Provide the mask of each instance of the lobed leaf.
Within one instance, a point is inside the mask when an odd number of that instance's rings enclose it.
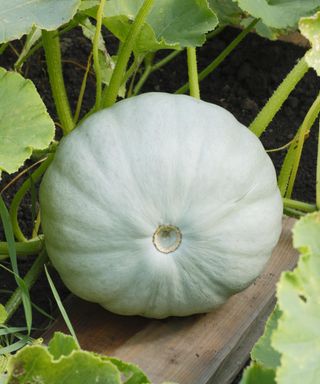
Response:
[[[97,383],[120,384],[120,373],[112,363],[103,361],[99,357],[84,351],[74,351],[68,356],[60,359],[54,362],[52,356],[45,347],[37,346],[28,346],[17,353],[14,357],[10,359],[8,366],[8,384],[26,384],[31,382],[38,383],[54,384],[58,383],[79,384]]]
[[[251,358],[258,364],[262,367],[268,369],[276,369],[280,364],[280,353],[273,348],[271,344],[271,339],[273,332],[277,327],[281,312],[277,306],[270,316],[266,324],[265,329],[263,334],[255,345],[251,353]]]
[[[8,366],[8,379],[7,384],[17,384],[38,383],[55,384],[68,382],[68,384],[107,383],[110,384],[150,384],[150,381],[144,373],[135,365],[121,361],[121,360],[80,350],[72,336],[61,334],[63,333],[55,333],[48,346],[33,345],[25,347],[10,359]]]
[[[218,23],[218,18],[210,8],[206,0],[184,0],[182,3],[175,0],[155,0],[154,5],[141,32],[138,40],[135,45],[134,50],[137,53],[155,51],[166,48],[171,49],[176,49],[189,46],[191,47],[200,46],[205,42],[205,34],[215,28]],[[130,30],[132,22],[141,6],[144,0],[111,0],[106,2],[103,23],[120,41],[124,41]],[[96,9],[93,8],[85,12],[94,18],[96,15]]]
[[[244,374],[241,381],[240,380],[240,384],[276,384],[275,378],[275,374],[274,370],[265,368],[262,366],[256,363],[252,363],[249,367],[245,369]]]
[[[257,342],[251,354],[253,361],[251,365],[246,369],[240,384],[276,384],[315,384],[320,376],[320,329],[319,325],[320,311],[319,293],[320,289],[320,212],[315,212],[307,215],[298,221],[293,230],[293,245],[302,253],[297,268],[292,272],[286,272],[282,273],[277,289],[278,304],[276,309],[267,322],[264,334]]]
[[[320,10],[320,5],[318,0],[242,0],[236,0],[241,9],[255,18],[260,18],[265,25],[272,28],[283,29],[295,28],[298,24],[300,18],[304,16],[310,16],[318,10]]]
[[[320,287],[320,211],[303,217],[294,228],[294,244],[302,253],[297,268],[292,272],[283,273],[278,285],[277,294],[279,306],[282,312],[278,325],[272,336],[272,346],[281,353],[281,364],[276,373],[277,382],[284,384],[296,384],[300,383],[309,384],[315,383],[320,376],[320,329],[319,325],[320,311],[319,293]]]
[[[224,0],[223,2],[220,0],[208,0],[210,8],[214,11],[218,18],[220,26],[227,25],[239,25],[241,21],[244,16],[243,10],[232,0]]]
[[[33,149],[45,149],[53,139],[55,130],[53,121],[48,114],[45,106],[33,83],[29,80],[24,79],[20,74],[7,71],[0,67],[0,178],[2,170],[11,173],[17,171],[27,158],[31,156]]]
[[[34,25],[35,26],[47,30],[53,30],[66,23],[74,16],[80,4],[80,0],[31,0],[27,1],[23,0],[0,0],[0,43],[7,42],[12,40],[21,38],[25,34],[29,33]]]
[[[301,32],[311,43],[312,48],[306,54],[306,60],[309,66],[315,69],[318,75],[320,76],[320,12],[317,12],[316,14],[310,17],[301,18],[299,24],[299,28]]]

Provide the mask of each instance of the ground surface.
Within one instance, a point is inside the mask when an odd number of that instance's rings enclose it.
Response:
[[[270,96],[275,88],[292,67],[298,58],[302,57],[305,50],[287,43],[266,41],[252,33],[201,85],[201,95],[203,100],[218,104],[230,110],[243,124],[248,125]],[[261,139],[266,149],[279,147],[291,140],[318,92],[320,83],[315,73],[311,69],[289,98],[268,131]],[[64,35],[62,43],[65,78],[70,99],[74,108],[90,48],[86,39],[78,31]],[[305,146],[294,194],[295,198],[312,202],[315,198],[315,175],[317,130],[315,126]],[[185,54],[181,53],[174,61],[151,76],[142,91],[162,91],[173,92],[187,81],[187,75]],[[44,68],[43,54],[40,50],[24,67],[25,75],[34,81],[50,112],[56,119],[46,72]],[[227,29],[199,50],[199,70],[203,68],[214,59],[239,32],[237,30]],[[50,313],[55,306],[45,279],[43,275],[32,290],[32,300],[39,306]],[[6,291],[11,291],[15,286],[12,276],[0,268],[0,302],[4,304],[7,296]],[[28,235],[31,226],[30,197],[23,202],[19,217],[23,231]],[[90,75],[84,103],[86,111],[92,105],[94,97],[94,78]],[[9,48],[5,55],[0,56],[0,65],[9,69],[15,60],[15,54]],[[282,151],[270,154],[278,170],[286,152]],[[39,327],[49,321],[35,311],[34,326]],[[62,297],[66,297],[67,291],[52,270],[52,273]],[[3,194],[8,203],[19,185],[19,182]],[[21,275],[30,267],[30,261],[20,261]],[[24,324],[22,315],[20,311],[13,320],[16,324]],[[10,177],[4,176],[0,186],[0,191],[6,184]],[[0,239],[3,239],[3,232],[0,225]],[[108,44],[109,50],[113,49],[112,44]]]

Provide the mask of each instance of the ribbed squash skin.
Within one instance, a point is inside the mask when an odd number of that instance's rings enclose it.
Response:
[[[42,224],[49,256],[68,288],[77,295],[87,300],[99,303],[106,308],[119,314],[163,318],[169,316],[181,316],[210,311],[225,302],[229,296],[247,287],[261,272],[269,258],[281,232],[282,203],[272,163],[258,139],[223,108],[187,96],[158,93],[151,93],[121,101],[112,107],[92,115],[62,141],[41,185],[40,194]],[[160,252],[153,243],[153,236],[159,225],[173,225],[181,231],[181,243],[175,251],[168,253]]]

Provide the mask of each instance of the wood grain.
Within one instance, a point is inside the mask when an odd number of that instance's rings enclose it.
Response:
[[[291,231],[294,220],[289,218],[283,218],[283,230],[280,241],[263,273],[251,286],[244,291],[230,298],[226,304],[212,313],[181,318],[171,318],[164,320],[152,320],[139,317],[127,317],[115,315],[94,304],[85,302],[72,296],[66,303],[66,307],[79,339],[82,348],[117,357],[138,364],[149,376],[152,381],[157,384],[165,380],[185,384],[225,384],[230,383],[248,358],[251,348],[262,332],[265,320],[271,311],[274,305],[275,286],[282,271],[291,269],[295,266],[297,259],[297,252],[292,248]],[[67,331],[62,319],[58,319],[50,330],[43,336],[47,341],[56,330]]]

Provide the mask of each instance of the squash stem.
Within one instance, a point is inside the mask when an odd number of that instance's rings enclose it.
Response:
[[[289,148],[282,166],[278,180],[278,183],[281,194],[285,197],[290,198],[291,196],[299,165],[304,143],[306,137],[320,112],[320,93],[315,101],[314,101],[307,114],[302,124],[296,134]]]
[[[63,134],[66,135],[74,128],[74,124],[63,77],[59,34],[55,31],[48,31],[42,30],[42,41],[46,58],[47,69],[53,97],[58,115],[62,126]]]
[[[27,273],[23,279],[25,286],[29,291],[37,280],[43,269],[44,264],[48,259],[46,251],[42,250],[41,252],[34,262],[30,269]],[[6,323],[11,318],[20,305],[22,300],[22,292],[20,288],[17,288],[6,303],[5,307],[7,314]]]
[[[152,70],[152,66],[154,57],[154,53],[153,53],[146,55],[146,56],[144,60],[144,71],[142,75],[134,88],[132,93],[133,95],[137,95],[140,91],[143,85],[149,76]]]
[[[26,242],[16,242],[15,244],[16,252],[17,256],[23,257],[26,256],[38,254],[43,248],[44,246],[44,239],[43,235],[39,235],[38,237]],[[8,243],[6,242],[0,242],[0,261],[4,260],[8,258],[9,258],[9,250]]]
[[[194,97],[195,98],[200,99],[200,94],[199,79],[198,74],[197,63],[196,48],[190,47],[188,47],[187,50],[188,73],[190,88],[190,96]]]
[[[32,184],[38,181],[46,170],[52,161],[55,154],[49,154],[46,160],[38,167],[36,171],[33,172],[31,176],[26,180],[24,182],[15,195],[12,201],[9,212],[12,223],[13,231],[18,241],[23,242],[27,242],[28,240],[24,235],[19,225],[18,220],[18,210],[21,202],[23,198],[30,188]],[[32,179],[32,183],[31,183],[30,177]]]
[[[270,98],[266,104],[256,117],[249,127],[254,134],[259,137],[261,136],[282,106],[285,101],[296,86],[297,84],[303,77],[309,68],[306,62],[304,56],[293,68],[285,78]]]
[[[135,20],[132,25],[125,41],[121,47],[116,65],[111,78],[109,86],[106,91],[103,98],[102,103],[104,107],[109,107],[113,105],[116,101],[118,93],[125,75],[125,72],[132,52],[134,47],[134,44],[145,22],[146,18],[150,11],[154,3],[154,0],[145,0],[137,15]]]
[[[105,0],[101,0],[97,11],[96,22],[96,26],[95,33],[93,41],[93,58],[94,68],[96,76],[96,93],[95,108],[94,106],[95,111],[99,110],[101,106],[102,86],[102,76],[100,64],[99,59],[99,41],[101,32],[102,22],[103,17],[104,13]]]
[[[258,19],[255,19],[220,53],[206,68],[199,73],[199,81],[201,81],[213,72],[224,60],[239,44],[247,35],[254,27],[258,21]],[[189,82],[178,89],[175,93],[178,94],[183,94],[187,92],[190,86]]]
[[[287,208],[298,210],[302,212],[309,213],[316,211],[317,209],[316,205],[308,203],[295,200],[286,198],[283,198],[284,207]]]
[[[81,85],[79,94],[76,107],[75,113],[73,119],[75,125],[76,125],[79,119],[80,114],[83,100],[84,95],[87,83],[87,81],[91,65],[92,53],[90,53],[87,63],[86,69],[83,78]]]

